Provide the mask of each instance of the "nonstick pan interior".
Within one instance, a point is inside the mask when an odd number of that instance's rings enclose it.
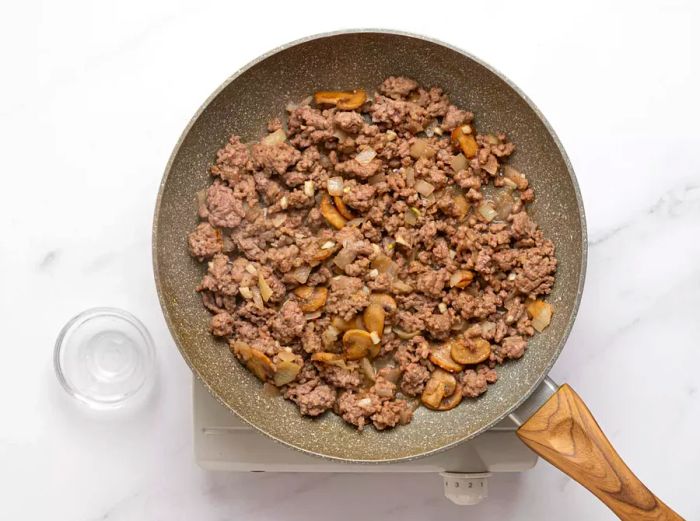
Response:
[[[161,303],[170,330],[186,362],[214,395],[241,418],[269,436],[303,451],[343,460],[384,462],[421,456],[443,449],[476,435],[498,422],[530,394],[551,368],[565,342],[578,308],[585,270],[586,238],[583,208],[572,168],[554,133],[532,103],[499,73],[457,49],[417,36],[381,31],[352,31],[312,37],[272,51],[235,74],[208,99],[185,130],[168,163],[158,199],[153,232],[154,269]],[[196,226],[195,194],[210,183],[208,167],[231,133],[241,134],[243,141],[258,139],[264,133],[265,123],[273,116],[282,117],[288,101],[300,101],[316,90],[366,87],[370,93],[388,75],[407,75],[426,85],[437,85],[446,90],[453,102],[476,113],[476,126],[483,132],[506,131],[518,149],[509,162],[526,174],[537,194],[530,212],[555,244],[559,265],[555,287],[549,299],[555,310],[550,327],[530,341],[525,357],[498,368],[499,381],[477,400],[465,400],[455,410],[435,413],[419,407],[411,424],[381,433],[369,428],[360,433],[331,413],[317,419],[301,417],[293,403],[261,393],[261,383],[234,359],[225,343],[214,339],[207,330],[209,316],[194,289],[206,268],[188,255],[185,235]]]

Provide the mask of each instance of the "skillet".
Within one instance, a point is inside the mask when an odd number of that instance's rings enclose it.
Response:
[[[432,454],[474,437],[510,415],[521,426],[518,434],[529,447],[585,485],[623,519],[681,519],[639,482],[615,452],[578,396],[567,385],[559,387],[546,377],[564,345],[576,317],[585,278],[587,241],[583,204],[573,169],[556,135],[534,104],[512,83],[488,65],[458,49],[431,39],[399,32],[368,30],[340,32],[309,37],[273,50],[240,69],[209,97],[191,120],[174,149],[160,186],[153,227],[153,263],[159,297],[168,326],[185,361],[218,401],[265,435],[299,450],[319,456],[348,462],[389,463]],[[479,129],[506,131],[518,148],[509,163],[526,174],[537,195],[528,211],[555,245],[559,263],[555,287],[548,299],[555,309],[550,327],[530,340],[526,355],[499,368],[499,381],[477,400],[465,400],[454,410],[436,413],[419,407],[411,424],[381,433],[369,428],[360,434],[332,413],[315,420],[300,416],[295,405],[285,400],[271,399],[260,392],[260,382],[233,358],[227,346],[210,335],[206,326],[209,316],[194,290],[205,268],[188,255],[185,236],[197,225],[194,195],[209,184],[208,167],[229,135],[238,133],[244,142],[258,139],[265,131],[265,123],[273,117],[281,117],[288,101],[299,101],[315,91],[364,87],[370,92],[389,75],[409,76],[424,85],[441,85],[454,103],[475,112]]]

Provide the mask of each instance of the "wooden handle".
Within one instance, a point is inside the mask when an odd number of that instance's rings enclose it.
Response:
[[[647,521],[684,520],[649,491],[625,464],[609,442],[585,404],[566,383],[530,418],[518,429],[517,434],[532,450],[588,489],[602,501],[622,520]]]

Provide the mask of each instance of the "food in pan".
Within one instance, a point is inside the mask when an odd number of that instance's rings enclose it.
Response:
[[[371,97],[364,90],[320,91],[300,103],[288,103],[286,125],[276,118],[268,123],[268,134],[257,143],[243,143],[236,134],[219,150],[211,170],[213,184],[198,194],[199,225],[188,236],[190,253],[208,267],[198,288],[205,306],[213,315],[209,326],[213,335],[226,339],[234,356],[264,383],[263,387],[296,403],[302,415],[317,416],[331,410],[359,429],[370,424],[380,430],[410,422],[418,404],[440,412],[457,407],[464,398],[475,399],[497,380],[497,365],[524,355],[529,337],[548,326],[554,309],[543,298],[551,291],[557,264],[553,246],[526,211],[535,196],[526,176],[505,162],[516,149],[504,133],[486,133],[476,127],[472,113],[453,105],[439,87],[424,88],[408,77],[388,77]]]

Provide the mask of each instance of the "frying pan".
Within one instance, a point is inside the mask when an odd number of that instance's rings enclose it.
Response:
[[[580,399],[569,386],[558,387],[545,377],[560,353],[575,319],[584,281],[587,247],[584,211],[573,169],[555,134],[533,103],[508,80],[485,63],[449,45],[419,36],[396,32],[371,30],[341,32],[310,37],[273,50],[235,73],[204,103],[184,131],[171,156],[160,187],[153,228],[154,271],[162,310],[179,350],[194,373],[221,403],[267,436],[307,453],[349,462],[394,462],[432,454],[478,435],[509,415],[521,425],[517,434],[533,450],[591,490],[623,519],[681,519],[639,482],[615,452]],[[506,131],[518,148],[510,163],[526,174],[538,195],[529,212],[555,244],[559,262],[556,283],[549,299],[555,310],[550,327],[530,341],[526,355],[499,368],[499,381],[477,400],[466,400],[454,410],[436,413],[420,407],[409,425],[381,433],[369,428],[360,434],[332,413],[315,420],[300,416],[295,405],[285,400],[270,398],[261,393],[261,383],[235,360],[224,343],[214,340],[206,326],[209,317],[194,289],[205,269],[188,255],[185,237],[196,224],[194,194],[209,184],[208,166],[232,132],[249,142],[260,137],[269,118],[283,116],[285,104],[305,98],[315,90],[364,87],[370,91],[389,75],[407,75],[426,85],[441,85],[454,103],[474,111],[479,129]]]

